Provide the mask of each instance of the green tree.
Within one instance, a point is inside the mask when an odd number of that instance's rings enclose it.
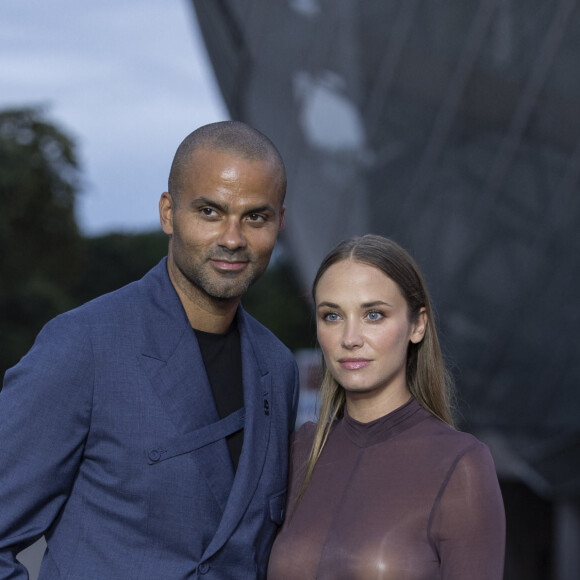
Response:
[[[257,282],[251,286],[242,299],[244,308],[273,332],[293,351],[303,348],[313,348],[316,343],[316,331],[313,311],[309,302],[309,293],[300,290],[295,273],[282,250],[282,257],[273,260],[267,270]],[[278,243],[283,247],[283,240]]]
[[[86,239],[86,264],[83,270],[76,297],[79,304],[111,291],[140,278],[167,253],[168,240],[166,235],[160,231],[131,234],[112,233]],[[261,322],[269,328],[292,350],[313,346],[315,341],[315,327],[311,308],[306,297],[301,295],[295,276],[288,262],[282,257],[276,257],[264,274],[248,291],[242,299],[244,307]],[[278,243],[283,246],[283,241]]]
[[[79,304],[111,291],[115,290],[129,283],[139,279],[161,259],[167,253],[168,241],[167,236],[160,231],[139,233],[112,233],[85,239],[86,255],[86,262],[76,294],[76,299]]]
[[[57,314],[140,278],[167,253],[167,237],[159,231],[134,234],[113,233],[84,239],[78,231],[74,216],[74,208],[80,179],[73,141],[45,117],[41,109],[29,108],[0,111],[0,240],[3,250],[0,256],[0,376],[29,349],[42,325]],[[292,349],[313,346],[315,333],[311,310],[306,299],[302,297],[292,270],[285,259],[277,257],[262,277],[243,298],[245,308],[274,332]]]
[[[3,249],[0,256],[0,376],[28,350],[42,324],[74,303],[73,292],[78,279],[83,252],[83,243],[74,218],[75,198],[79,190],[78,165],[73,141],[45,117],[44,111],[39,108],[0,110],[0,244]]]

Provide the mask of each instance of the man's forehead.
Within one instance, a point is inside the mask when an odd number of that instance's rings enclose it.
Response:
[[[245,196],[251,195],[257,199],[264,198],[264,194],[274,193],[276,198],[270,201],[280,207],[283,202],[283,174],[274,157],[260,158],[262,157],[250,158],[234,152],[203,148],[193,152],[188,165],[182,173],[184,184],[188,184],[190,189],[203,188],[208,183],[237,184],[243,181],[250,188],[243,192]]]
[[[229,147],[217,147],[209,145],[202,145],[191,151],[190,160],[195,161],[201,159],[209,160],[214,159],[227,159],[250,163],[261,162],[275,162],[274,156],[270,154],[261,155],[240,149]]]

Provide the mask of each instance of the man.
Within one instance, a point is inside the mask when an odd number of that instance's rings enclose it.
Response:
[[[169,235],[169,256],[140,280],[54,319],[41,331],[32,349],[7,375],[0,396],[0,580],[28,578],[24,569],[13,556],[44,533],[48,544],[40,572],[40,579],[173,580],[190,578],[251,579],[264,577],[272,539],[284,515],[288,436],[294,425],[298,391],[296,365],[290,353],[271,333],[241,309],[240,296],[264,272],[284,220],[285,169],[278,153],[266,136],[239,122],[224,122],[204,126],[188,136],[178,148],[169,176],[169,191],[162,194],[159,206],[162,229]]]

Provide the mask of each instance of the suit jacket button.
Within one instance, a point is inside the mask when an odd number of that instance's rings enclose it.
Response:
[[[161,453],[157,450],[152,450],[150,451],[149,452],[148,457],[150,461],[155,462],[159,461],[161,457]]]
[[[210,571],[210,564],[206,562],[202,562],[198,567],[198,569],[199,573],[203,575]]]

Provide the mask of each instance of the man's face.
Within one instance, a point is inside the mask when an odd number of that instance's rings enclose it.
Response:
[[[280,229],[283,225],[284,210],[279,189],[279,174],[273,160],[251,161],[223,151],[200,149],[193,154],[189,167],[184,170],[180,193],[177,200],[165,192],[160,199],[161,222],[164,232],[170,235],[168,266],[173,281],[184,294],[194,301],[210,299],[238,299],[266,269]]]

